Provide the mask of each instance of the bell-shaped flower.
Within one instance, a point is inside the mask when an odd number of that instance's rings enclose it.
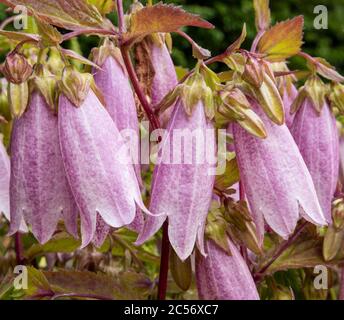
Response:
[[[87,74],[80,74],[67,68],[60,83],[62,91],[59,102],[59,137],[64,165],[68,180],[76,202],[80,211],[82,239],[82,246],[86,246],[94,237],[97,227],[98,214],[107,225],[116,228],[128,225],[135,219],[137,205],[146,213],[149,214],[143,203],[140,192],[139,184],[136,177],[129,152],[128,147],[112,119],[93,91],[94,87],[91,75]]]
[[[305,98],[297,112],[291,130],[292,134],[312,177],[322,209],[328,223],[332,222],[331,213],[331,206],[338,180],[339,168],[339,144],[338,131],[335,118],[325,100],[323,100],[323,105],[320,112],[316,111],[313,101],[309,98]]]
[[[49,107],[41,92],[35,90],[31,95],[28,108],[22,116],[14,121],[11,142],[11,167],[10,190],[10,210],[11,224],[10,233],[12,234],[20,230],[24,219],[32,228],[32,232],[39,242],[44,243],[50,239],[55,231],[59,219],[63,216],[67,230],[77,237],[77,210],[65,174],[59,145],[57,117]]]
[[[301,215],[307,220],[318,225],[326,225],[327,223],[318,200],[311,176],[296,144],[290,132],[285,124],[279,126],[270,121],[255,100],[251,100],[251,104],[254,110],[264,122],[267,136],[264,140],[251,135],[237,124],[233,124],[233,133],[241,180],[256,224],[260,240],[263,241],[264,229],[264,220],[276,233],[285,238],[292,234]]]
[[[185,87],[185,95],[178,99],[167,127],[167,135],[163,138],[160,163],[155,166],[153,177],[150,210],[153,214],[164,214],[169,216],[169,240],[177,255],[183,260],[191,255],[198,235],[198,244],[203,243],[204,225],[211,201],[214,182],[214,157],[216,150],[215,135],[212,123],[207,119],[204,101],[202,97],[203,93],[207,91],[203,84],[203,80],[198,79],[189,87]],[[137,242],[141,244],[156,233],[162,225],[165,219],[164,217],[155,218],[148,217],[144,229]],[[190,97],[196,99],[190,102]]]
[[[206,241],[205,248],[207,254],[205,257],[197,251],[196,258],[196,282],[198,290],[199,298],[203,300],[258,300],[260,299],[254,280],[248,267],[235,245],[228,239],[228,245],[231,255],[211,240]]]
[[[125,69],[120,50],[113,45],[109,40],[105,40],[105,43],[99,48],[94,49],[92,52],[94,61],[101,69],[93,69],[95,83],[101,91],[103,95],[106,108],[112,119],[121,133],[124,139],[128,140],[135,170],[140,185],[142,184],[140,159],[140,146],[139,125],[137,111],[133,92],[127,75]],[[142,214],[139,210],[132,227],[135,231],[140,231],[143,225],[143,219]]]

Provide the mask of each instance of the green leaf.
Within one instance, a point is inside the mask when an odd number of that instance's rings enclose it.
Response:
[[[80,247],[81,242],[65,232],[61,232],[56,235],[49,241],[45,244],[41,245],[42,244],[35,244],[29,248],[26,254],[28,260],[32,260],[35,257],[46,253],[59,252],[69,253],[73,252]]]
[[[236,158],[232,155],[233,156],[229,155],[230,156],[229,160],[227,155],[226,169],[224,174],[220,176],[216,176],[215,187],[220,190],[222,190],[222,191],[227,189],[236,183],[239,182],[240,178],[239,170]]]
[[[192,269],[190,256],[186,261],[181,261],[171,246],[170,251],[170,268],[172,276],[176,283],[182,290],[186,291],[190,288],[192,280]]]

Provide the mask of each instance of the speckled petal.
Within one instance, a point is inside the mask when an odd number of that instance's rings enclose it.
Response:
[[[196,257],[196,281],[200,300],[260,300],[259,295],[251,274],[246,264],[241,255],[233,243],[229,240],[229,247],[231,251],[231,255],[229,255],[212,241],[206,241],[206,248],[207,256],[205,257],[197,252]]]
[[[263,217],[270,227],[283,238],[287,238],[294,230],[301,214],[304,218],[316,224],[325,225],[326,220],[322,212],[310,174],[297,146],[286,125],[278,126],[270,122],[258,106],[252,102],[255,107],[255,111],[263,119],[267,133],[267,139],[256,138],[237,125],[232,126],[238,162],[242,181],[246,194],[257,228],[261,242],[264,234],[264,222]]]
[[[304,103],[298,111],[294,120],[291,132],[298,146],[312,177],[319,200],[328,223],[332,222],[331,213],[331,204],[338,181],[339,165],[339,144],[338,131],[336,125],[336,121],[327,104],[323,108],[320,115],[316,112],[310,100],[306,99]]]
[[[150,209],[152,213],[161,213],[169,215],[169,239],[175,251],[183,261],[192,253],[199,230],[204,230],[203,227],[209,208],[212,196],[212,192],[214,181],[214,175],[211,174],[211,167],[206,160],[205,153],[199,157],[202,161],[196,162],[196,144],[194,139],[192,146],[192,161],[187,165],[183,153],[181,157],[183,164],[166,163],[165,160],[156,166],[154,171],[151,200]],[[204,107],[200,102],[196,107],[191,117],[187,116],[181,103],[177,103],[176,107],[168,125],[168,129],[169,134],[166,140],[171,142],[165,144],[162,149],[162,159],[167,159],[169,153],[168,149],[172,147],[176,130],[189,130],[189,132],[196,132],[200,140],[205,139],[206,129],[212,129],[211,124],[207,122],[204,112]],[[138,239],[138,243],[142,243],[158,231],[164,221],[164,217],[154,218],[148,216],[144,230]],[[177,151],[173,150],[172,155]]]
[[[50,239],[62,214],[65,219],[67,230],[77,237],[77,210],[65,175],[58,138],[57,118],[49,108],[44,99],[39,93],[35,92],[31,96],[31,100],[27,111],[21,118],[15,121],[12,132],[11,149],[10,207],[11,221],[11,234],[19,230],[23,216],[27,223],[31,225],[33,234],[42,244]]]
[[[62,94],[60,98],[59,109],[59,132],[62,155],[67,177],[81,214],[82,246],[86,246],[92,239],[96,230],[97,212],[108,225],[116,228],[129,224],[134,220],[136,211],[136,204],[145,212],[149,213],[143,204],[138,184],[131,161],[127,146],[113,121],[94,93],[90,91],[84,103],[78,108],[72,105],[70,101]]]
[[[152,82],[152,87],[151,89],[152,93],[151,97],[153,106],[157,105],[173,88],[175,88],[178,83],[177,75],[175,69],[171,56],[165,44],[158,45],[153,41],[150,46],[151,61],[155,71],[155,75]],[[173,110],[173,107],[171,107],[159,117],[163,124],[167,124]]]
[[[133,143],[133,148],[137,146],[137,150],[133,150],[132,156],[135,167],[136,174],[140,183],[141,183],[141,170],[139,160],[139,126],[136,106],[133,93],[128,78],[119,62],[114,57],[109,56],[105,61],[100,70],[94,70],[94,78],[98,87],[103,93],[106,105],[106,108],[117,127],[120,132],[124,130],[130,130],[131,138],[135,133],[137,139],[137,143]]]

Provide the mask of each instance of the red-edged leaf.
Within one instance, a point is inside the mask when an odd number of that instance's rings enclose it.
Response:
[[[302,45],[303,30],[303,26],[304,22],[303,16],[299,16],[289,20],[285,21],[277,24],[267,31],[263,35],[258,44],[258,49],[260,53],[267,54],[267,58],[271,61],[275,62],[282,61],[294,55],[298,54]]]
[[[105,19],[104,19],[95,6],[91,5],[86,0],[8,0],[0,0],[1,3],[4,3],[11,7],[14,7],[18,5],[22,5],[28,7],[29,13],[36,16],[43,21],[50,24],[67,29],[73,30],[77,30],[91,28],[100,28],[111,29],[111,24]]]
[[[200,16],[189,13],[179,7],[159,3],[153,6],[146,7],[132,14],[130,24],[130,30],[124,37],[124,42],[128,43],[132,43],[141,38],[153,33],[165,33],[174,32],[185,26],[191,26],[210,29],[214,27],[212,24],[202,19]]]

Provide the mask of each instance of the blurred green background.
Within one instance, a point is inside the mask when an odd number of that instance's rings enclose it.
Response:
[[[337,67],[340,72],[344,73],[344,29],[343,25],[344,19],[344,0],[308,0],[304,1],[298,0],[270,0],[273,22],[281,21],[299,15],[304,15],[305,19],[305,43],[303,49],[307,52],[315,56],[322,56],[332,64]],[[211,50],[213,54],[221,53],[240,33],[244,22],[246,22],[248,31],[248,37],[244,45],[245,48],[249,48],[255,35],[254,18],[254,14],[252,0],[166,0],[165,2],[183,6],[188,11],[199,14],[204,18],[210,21],[216,26],[216,30],[205,30],[193,28],[189,28],[187,31],[200,45]],[[174,48],[173,55],[176,65],[187,67],[193,66],[194,62],[191,56],[191,52],[189,44],[178,36],[174,36]],[[328,30],[316,30],[313,25],[316,14],[314,14],[314,8],[318,5],[325,5],[328,10]],[[81,37],[81,49],[86,56],[92,47],[98,45],[98,39],[95,37]],[[295,58],[292,62],[292,68],[302,68],[302,60]],[[0,19],[3,20],[6,14],[2,6],[0,9]],[[124,0],[127,9],[131,2],[130,0]],[[115,15],[110,16],[111,20],[116,20]]]

